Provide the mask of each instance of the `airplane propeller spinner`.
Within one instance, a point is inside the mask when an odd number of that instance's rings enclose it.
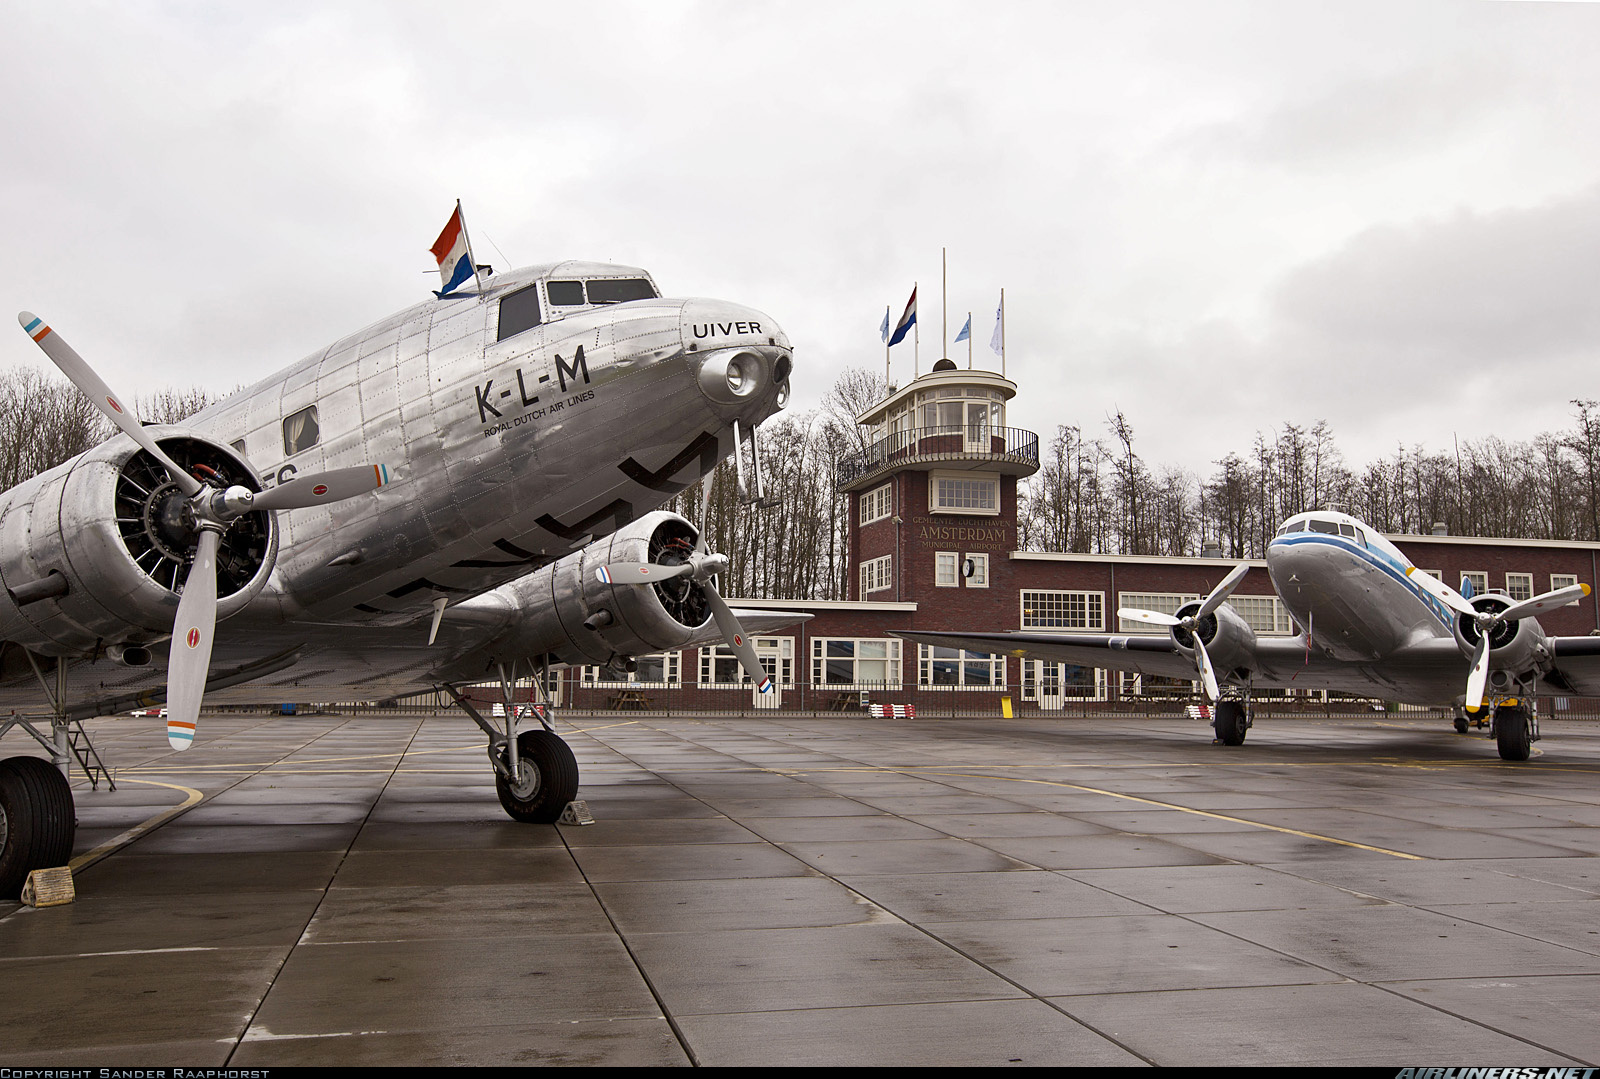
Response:
[[[169,655],[167,701],[169,742],[175,750],[186,750],[192,743],[210,664],[218,605],[217,556],[223,534],[236,520],[251,512],[296,509],[338,501],[371,491],[388,481],[386,466],[359,466],[303,476],[260,493],[241,486],[222,487],[213,477],[206,483],[174,462],[78,353],[36,315],[26,311],[17,315],[21,326],[59,369],[125,434],[166,469],[185,498],[197,535],[191,567],[179,598]]]

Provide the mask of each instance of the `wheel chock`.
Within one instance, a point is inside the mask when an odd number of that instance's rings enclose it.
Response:
[[[591,825],[597,822],[589,811],[585,800],[573,800],[566,805],[557,823],[571,825]]]
[[[33,870],[28,876],[21,891],[21,902],[32,907],[48,907],[71,904],[75,899],[75,889],[70,867],[65,866]]]

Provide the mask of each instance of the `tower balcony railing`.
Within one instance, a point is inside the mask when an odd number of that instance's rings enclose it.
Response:
[[[966,467],[994,468],[1009,475],[1030,475],[1039,468],[1039,440],[1036,432],[988,425],[950,425],[915,428],[892,433],[878,440],[862,451],[842,455],[836,466],[836,479],[841,490],[849,488],[889,470],[909,465],[940,462],[960,463]]]

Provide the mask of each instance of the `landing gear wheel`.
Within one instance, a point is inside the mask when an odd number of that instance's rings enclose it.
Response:
[[[51,763],[40,758],[19,756],[0,760],[0,899],[13,899],[18,896],[29,872],[35,869],[62,866],[70,860],[76,821],[71,788],[59,770]]]
[[[554,823],[577,794],[579,783],[579,769],[571,748],[560,738],[546,729],[524,731],[518,737],[518,782],[512,783],[496,771],[496,788],[502,806],[512,819],[526,823]]]
[[[1463,716],[1458,715],[1454,719],[1453,723],[1454,729],[1457,733],[1462,734],[1468,733],[1469,727],[1468,720]]]
[[[1245,705],[1239,701],[1224,700],[1217,703],[1215,707],[1214,726],[1217,738],[1225,745],[1236,746],[1243,744],[1248,726]]]
[[[1531,754],[1532,731],[1528,710],[1521,706],[1497,708],[1494,718],[1494,729],[1499,755],[1505,761],[1527,761]]]

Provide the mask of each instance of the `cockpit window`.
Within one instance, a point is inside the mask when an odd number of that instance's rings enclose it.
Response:
[[[503,340],[539,325],[541,321],[537,286],[529,286],[507,295],[500,302],[497,340]]]
[[[1340,535],[1339,523],[1335,522],[1312,519],[1307,522],[1309,531],[1333,535]]]
[[[575,280],[552,280],[547,283],[546,290],[550,303],[554,306],[579,306],[585,304],[584,293],[584,282]]]
[[[1300,532],[1305,530],[1305,522],[1301,521],[1295,521],[1284,525],[1279,530],[1278,534],[1282,535],[1291,533]]]
[[[655,298],[657,294],[647,279],[598,279],[587,281],[587,289],[588,299],[591,304],[608,304]]]

